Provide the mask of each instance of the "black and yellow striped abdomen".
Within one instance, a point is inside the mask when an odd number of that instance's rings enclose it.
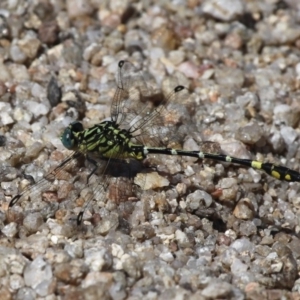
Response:
[[[151,154],[160,154],[173,155],[186,156],[193,157],[201,159],[211,159],[217,161],[232,163],[249,167],[266,172],[268,174],[277,179],[292,182],[300,182],[300,173],[298,172],[283,166],[275,165],[271,163],[265,163],[254,160],[244,159],[237,158],[226,155],[219,154],[207,153],[196,151],[191,151],[179,150],[168,148],[152,148],[144,147],[144,155]]]

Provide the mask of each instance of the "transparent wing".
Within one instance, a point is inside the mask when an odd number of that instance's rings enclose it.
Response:
[[[182,97],[188,92],[183,86],[176,86],[165,98],[162,94],[153,96],[151,91],[147,86],[146,82],[141,73],[129,62],[120,60],[117,78],[117,88],[111,106],[111,118],[113,122],[117,123],[120,129],[125,129],[133,136],[134,142],[144,145],[157,146],[162,146],[162,133],[166,125],[165,119],[168,113],[166,106],[169,102],[178,101],[177,97]],[[106,192],[109,191],[109,198],[118,203],[135,196],[136,187],[133,188],[133,178],[137,171],[126,162],[119,160],[122,155],[123,150],[118,147],[121,145],[115,144],[114,159],[107,159],[104,167],[100,162],[103,157],[102,153],[87,153],[94,165],[94,170],[101,169],[102,175],[95,180],[90,181],[88,188],[93,191],[85,199],[84,205],[78,216],[77,222],[80,224],[82,220],[84,212],[93,199],[100,201],[106,196]],[[125,164],[126,174],[120,174],[120,166]],[[103,132],[95,136],[95,139],[103,139]],[[118,170],[118,174],[112,174],[114,169]],[[88,148],[87,144],[84,148]]]
[[[154,146],[159,147],[160,146],[164,146],[169,142],[169,138],[172,133],[177,132],[173,125],[168,123],[168,114],[170,113],[167,109],[168,102],[169,103],[175,102],[175,99],[182,97],[186,94],[188,94],[186,89],[182,86],[176,86],[167,96],[163,97],[161,102],[159,106],[155,107],[145,115],[143,117],[137,118],[130,129],[131,134],[133,135],[135,139],[145,145]]]
[[[118,124],[122,124],[124,129],[128,129],[130,125],[134,118],[141,114],[143,110],[146,111],[150,109],[145,106],[146,102],[141,108],[141,103],[145,98],[150,96],[150,93],[142,75],[130,62],[126,61],[120,61],[118,65],[117,84],[117,88],[112,102],[111,109],[111,116],[112,120]]]
[[[165,95],[161,93],[153,94],[152,90],[147,86],[146,81],[139,70],[137,70],[129,61],[120,61],[117,79],[117,88],[112,102],[111,111],[112,120],[119,124],[120,128],[128,130],[137,142],[144,145],[155,146],[160,146],[164,145],[164,139],[168,134],[168,130],[166,130],[168,115],[169,113],[166,108],[168,103],[177,102],[181,98],[188,97],[188,91],[182,86],[178,86]]]
[[[181,86],[178,86],[165,97],[161,94],[153,96],[144,79],[140,72],[130,63],[126,61],[120,61],[117,82],[117,88],[111,106],[111,117],[113,122],[116,122],[120,129],[126,129],[133,137],[133,141],[143,145],[158,146],[162,146],[163,134],[168,112],[165,108],[168,103],[175,101],[179,97],[183,97],[183,93],[188,91]],[[133,177],[130,173],[135,174],[135,172],[127,162],[120,160],[123,150],[118,144],[114,145],[115,149],[113,158],[103,159],[103,153],[89,153],[88,141],[83,140],[80,146],[81,152],[76,152],[62,162],[62,163],[33,186],[29,187],[12,199],[10,206],[15,205],[21,198],[38,191],[43,190],[56,179],[60,179],[67,167],[72,161],[80,156],[84,156],[92,165],[93,168],[87,178],[87,188],[93,192],[85,195],[84,203],[77,219],[79,225],[82,220],[84,212],[93,199],[100,200],[106,197],[106,192],[109,191],[110,197],[119,202],[125,197],[129,197],[133,196],[131,182]],[[114,169],[120,172],[120,165],[124,165],[126,170],[124,174],[113,174]],[[99,138],[105,140],[102,133],[94,138]]]
[[[88,154],[89,158],[88,159],[93,165],[94,172],[90,179],[89,178],[87,187],[91,192],[84,197],[84,204],[77,218],[77,224],[80,225],[85,211],[90,205],[93,200],[100,201],[104,201],[108,193],[108,198],[117,203],[125,201],[130,197],[135,197],[135,190],[133,187],[133,179],[138,170],[128,162],[117,158],[122,156],[122,151],[119,151],[114,159],[111,158],[104,160],[101,154],[93,153]]]
[[[66,171],[73,162],[78,159],[81,155],[79,152],[74,152],[62,162],[55,168],[48,173],[41,179],[33,185],[30,185],[25,188],[22,192],[13,197],[9,204],[9,207],[13,207],[20,199],[21,201],[27,197],[33,198],[37,196],[39,192],[40,193],[44,191],[52,185],[54,180],[57,179],[67,180],[68,178],[68,174]]]

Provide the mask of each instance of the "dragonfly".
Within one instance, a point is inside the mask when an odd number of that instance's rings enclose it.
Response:
[[[176,85],[158,105],[151,100],[151,93],[141,73],[128,61],[122,60],[118,63],[117,86],[111,105],[111,119],[107,120],[85,129],[82,123],[78,121],[71,122],[61,135],[61,141],[65,148],[74,152],[63,161],[53,170],[33,186],[29,186],[24,191],[13,197],[9,204],[11,208],[21,199],[33,189],[39,189],[60,175],[73,160],[83,157],[91,164],[92,169],[87,178],[87,185],[92,187],[93,193],[85,199],[85,203],[77,216],[77,224],[81,225],[86,209],[92,200],[104,198],[112,177],[109,173],[109,169],[115,162],[142,161],[150,155],[154,154],[193,157],[199,160],[209,159],[215,161],[235,164],[263,171],[276,179],[291,182],[300,182],[300,173],[287,167],[266,162],[262,162],[255,160],[239,158],[223,154],[218,150],[214,152],[184,150],[166,146],[161,142],[167,137],[162,135],[165,117],[167,113],[166,105],[189,95],[188,89],[181,85]],[[95,183],[90,183],[91,177],[100,169],[100,179]]]

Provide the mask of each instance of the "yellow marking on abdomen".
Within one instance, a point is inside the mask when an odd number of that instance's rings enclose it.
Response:
[[[272,170],[271,175],[277,179],[280,179],[281,178],[280,173],[274,170]]]
[[[230,156],[226,156],[225,160],[227,161],[225,162],[231,162],[232,160],[232,159]]]
[[[251,163],[251,167],[255,168],[256,169],[262,169],[262,162],[256,161],[252,161]],[[276,171],[271,171],[274,172]]]

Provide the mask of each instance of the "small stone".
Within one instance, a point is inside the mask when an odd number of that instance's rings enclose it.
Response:
[[[8,21],[4,14],[3,15],[3,11],[0,18],[0,37],[1,39],[8,38],[10,34],[10,29],[7,21]]]
[[[121,29],[122,27],[125,28],[121,25],[120,27],[121,21],[121,19],[119,14],[117,14],[105,11],[103,11],[99,13],[99,14],[102,26],[105,26],[110,29],[108,30],[115,29]],[[119,31],[122,32],[122,30]]]
[[[20,48],[17,44],[12,44],[11,48],[10,49],[10,55],[12,60],[17,63],[24,63],[26,61],[27,57],[26,55]]]
[[[247,92],[244,94],[236,97],[236,103],[240,105],[241,107],[245,108],[249,106],[250,107],[254,107],[256,108],[259,104],[259,100],[256,94],[251,92]]]
[[[62,94],[60,86],[59,86],[55,77],[51,77],[47,87],[47,97],[52,107],[55,107],[61,100]]]
[[[190,245],[190,243],[188,237],[185,232],[182,231],[178,229],[179,230],[176,230],[175,234],[175,238],[178,242],[178,244],[182,247],[189,247]]]
[[[205,298],[217,299],[224,298],[222,299],[229,298],[233,290],[233,288],[230,283],[224,282],[210,282],[209,285],[202,290],[202,296],[207,297]]]
[[[265,45],[284,45],[293,43],[299,39],[300,35],[300,30],[299,26],[295,23],[289,18],[277,18],[273,15],[275,18],[275,24],[271,24],[268,22],[264,22],[260,23],[257,30]]]
[[[84,60],[89,61],[91,61],[94,56],[101,51],[101,46],[97,43],[92,43],[86,47],[83,53],[83,56]],[[96,65],[94,62],[93,65]]]
[[[97,286],[97,289],[103,290],[107,289],[108,285],[110,287],[113,280],[113,273],[103,272],[89,272],[85,278],[83,279],[81,284],[83,288],[94,287],[92,286]],[[91,296],[91,299],[108,299],[111,298],[107,295],[101,294],[97,294],[93,293]],[[85,292],[84,296],[86,297],[87,293]]]
[[[39,99],[42,97],[45,97],[46,93],[45,92],[45,88],[39,84],[38,83],[34,83],[31,88],[31,95],[36,98]]]
[[[225,231],[225,235],[232,239],[234,241],[236,239],[237,235],[237,233],[231,229],[229,229]]]
[[[107,233],[114,228],[116,229],[119,225],[119,218],[117,214],[115,213],[113,213],[108,216],[103,217],[101,221],[99,223],[95,228],[95,233],[103,235],[109,234]]]
[[[271,264],[271,271],[275,273],[277,273],[281,272],[283,265],[283,263],[282,262],[279,262]]]
[[[41,21],[39,17],[34,13],[33,13],[31,14],[30,14],[28,19],[24,22],[24,26],[25,28],[29,28],[32,29],[37,30],[41,24]]]
[[[217,83],[225,88],[230,89],[234,89],[234,90],[243,88],[242,87],[244,82],[244,74],[242,70],[237,68],[223,67],[224,68],[219,68],[215,69],[215,76]]]
[[[161,49],[168,50],[173,50],[175,49],[178,42],[178,38],[173,30],[164,25],[152,31],[151,38],[154,47],[163,48]]]
[[[225,39],[224,44],[227,46],[232,48],[236,50],[239,49],[241,49],[243,45],[243,39],[241,35],[237,32],[233,32],[229,34],[228,34]]]
[[[180,64],[184,61],[185,55],[186,54],[182,51],[178,50],[174,50],[169,52],[169,59],[173,65],[174,64],[176,66]]]
[[[3,112],[2,110],[0,120],[0,124],[1,126],[5,126],[11,124],[15,123],[14,122],[14,121],[11,116],[10,116],[8,112]]]
[[[233,242],[230,247],[238,251],[238,253],[240,253],[246,251],[250,253],[253,252],[254,248],[254,244],[249,241],[249,240],[245,238],[240,238],[242,239],[238,239]]]
[[[24,280],[26,285],[34,289],[37,294],[42,297],[46,296],[51,292],[53,278],[51,267],[47,262],[46,263],[42,257],[43,256],[39,256],[31,262],[25,267],[24,274]]]
[[[187,207],[191,209],[192,210],[196,210],[201,206],[210,207],[213,201],[211,195],[201,190],[196,190],[195,192],[190,194],[186,197],[186,201]]]
[[[284,140],[287,146],[293,144],[296,139],[297,139],[298,135],[297,131],[291,127],[285,126],[283,126],[280,131],[281,135]]]
[[[34,34],[27,34],[23,39],[18,41],[18,46],[21,52],[25,54],[26,55],[26,59],[32,59],[36,58],[38,52],[41,46],[41,42],[38,40]]]
[[[244,13],[244,6],[243,1],[239,0],[206,0],[203,4],[203,12],[210,15],[215,18],[224,21],[230,21],[235,19],[240,16]]]
[[[116,53],[120,51],[124,46],[123,39],[119,37],[111,36],[107,36],[104,41],[104,45],[112,51]],[[95,64],[95,61],[92,62]]]
[[[34,300],[38,297],[37,296],[34,290],[28,287],[23,287],[19,289],[16,295],[16,300]]]
[[[10,253],[6,256],[5,260],[6,266],[7,264],[8,270],[9,272],[15,274],[19,274],[19,275],[23,274],[24,269],[26,264],[27,264],[28,260],[23,257],[25,256],[15,254],[11,254],[7,249],[6,253]]]
[[[50,107],[49,102],[47,106],[45,103],[38,103],[34,101],[30,100],[27,100],[27,107],[29,111],[33,113],[35,117],[43,116],[44,115],[48,114],[50,110]]]
[[[190,78],[195,79],[199,77],[199,71],[198,67],[193,64],[194,63],[187,61],[189,62],[185,62],[181,63],[178,67],[178,70],[184,74],[187,78]]]
[[[135,227],[134,227],[131,232],[131,235],[139,241],[143,241],[148,240],[154,237],[155,236],[155,232],[153,227],[150,225],[139,225]]]
[[[154,189],[162,187],[169,186],[169,182],[165,177],[161,176],[156,172],[151,172],[153,173],[144,174],[146,173],[138,173],[134,179],[134,183],[140,186],[143,190],[147,190]]]
[[[23,277],[17,274],[14,274],[10,276],[10,286],[13,290],[17,290],[23,287],[24,285],[24,281]]]
[[[38,32],[38,36],[42,43],[44,43],[48,45],[52,45],[56,43],[58,41],[59,35],[59,27],[56,21],[48,21],[50,22],[45,22],[39,27]]]
[[[93,13],[93,8],[90,3],[90,1],[80,0],[67,0],[66,3],[68,13],[70,18],[76,18],[81,17],[87,15],[91,15],[89,14]]]
[[[101,250],[93,248],[85,250],[84,255],[84,260],[85,262],[89,267],[92,271],[99,271],[103,270],[103,269],[111,266],[112,262],[112,258],[110,253],[105,249],[101,249]]]
[[[124,254],[121,259],[123,268],[127,275],[133,278],[137,279],[141,277],[141,269],[137,260],[137,259],[126,254]]]
[[[4,64],[0,63],[0,80],[3,82],[9,81],[13,80],[11,78],[13,77],[8,67]]]
[[[26,253],[29,256],[41,254],[44,254],[49,244],[48,238],[45,236],[41,234],[33,234],[24,239],[21,239],[16,242],[16,248],[21,249],[22,253]]]
[[[216,71],[212,68],[208,69],[205,69],[207,70],[203,71],[201,78],[204,80],[207,80],[212,78],[215,72]]]
[[[246,264],[242,263],[241,259],[235,258],[232,263],[231,266],[231,270],[233,274],[239,273],[243,273],[243,272],[247,271],[248,267]]]
[[[219,181],[218,185],[222,192],[220,196],[219,197],[220,200],[225,201],[231,201],[235,200],[239,189],[237,183],[237,179],[233,178],[224,178]]]
[[[79,258],[83,257],[83,244],[82,240],[76,240],[78,241],[71,242],[66,244],[64,249],[71,257],[75,258]]]
[[[246,198],[242,199],[237,203],[237,204],[233,212],[234,216],[239,219],[248,220],[252,220],[254,216],[254,207],[250,199]]]
[[[279,123],[283,123],[287,126],[294,128],[299,121],[300,119],[300,110],[296,109],[292,109],[291,106],[285,104],[275,105],[273,112],[274,113],[274,117]]]
[[[300,256],[300,239],[296,238],[298,237],[293,237],[292,240],[288,245],[288,246],[293,252],[293,254],[295,258],[299,258]]]
[[[5,300],[10,300],[14,299],[13,297],[13,293],[10,289],[9,286],[7,286],[3,285],[0,290],[0,299]]]
[[[247,222],[242,222],[240,226],[240,234],[243,236],[249,236],[253,235],[257,233],[257,228],[253,222],[251,221],[245,221]]]
[[[24,227],[29,231],[27,232],[33,233],[37,232],[39,228],[43,223],[43,219],[42,215],[38,212],[29,214],[24,218],[23,223]]]
[[[43,144],[39,142],[34,142],[34,143],[27,147],[26,148],[25,156],[29,158],[33,158],[33,159],[37,157],[40,152],[40,151],[44,149],[44,144]]]
[[[159,255],[160,258],[165,261],[169,263],[173,262],[174,261],[174,257],[171,252],[166,252],[168,253],[163,253]]]
[[[69,224],[60,224],[55,221],[51,219],[49,219],[47,223],[51,231],[52,235],[68,237],[71,237],[73,234],[74,230],[76,230],[76,228],[74,228]]]
[[[298,278],[294,283],[294,285],[292,291],[296,293],[297,296],[300,292],[300,279]]]
[[[17,233],[18,231],[17,224],[13,222],[10,223],[2,228],[1,232],[6,236],[10,238],[14,237]]]
[[[63,263],[55,265],[54,274],[58,279],[68,284],[77,285],[81,283],[83,278],[85,277],[88,272],[88,268],[84,263],[82,260],[72,260],[71,263]]]
[[[55,265],[63,263],[70,263],[70,262],[72,259],[66,251],[55,248],[51,248],[49,247],[46,251],[45,255],[44,256],[47,261],[53,265]]]
[[[246,144],[248,144],[252,145],[258,142],[263,136],[263,129],[256,123],[258,122],[252,122],[247,124],[244,126],[240,126],[236,132],[235,138]]]
[[[124,255],[124,251],[122,247],[119,245],[114,243],[111,245],[112,249],[112,255],[115,257],[120,258]]]

